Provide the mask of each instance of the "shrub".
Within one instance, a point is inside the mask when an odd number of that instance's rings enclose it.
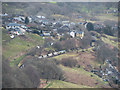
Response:
[[[93,24],[89,22],[87,25],[88,32],[89,31],[94,30],[94,28]]]
[[[71,58],[63,58],[61,62],[62,65],[69,67],[71,67],[71,68],[76,66],[77,62],[75,59]]]

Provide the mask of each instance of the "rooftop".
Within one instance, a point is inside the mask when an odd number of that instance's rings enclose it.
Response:
[[[20,24],[14,23],[10,23],[6,26],[22,26]]]

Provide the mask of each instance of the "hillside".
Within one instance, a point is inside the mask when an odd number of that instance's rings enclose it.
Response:
[[[117,3],[102,3],[81,3],[71,2],[73,3],[67,2],[47,2],[37,3],[25,2],[15,3],[6,2],[2,3],[3,14],[1,14],[3,22],[2,25],[2,42],[3,72],[3,88],[19,88],[17,87],[25,88],[46,88],[44,89],[51,88],[116,88],[120,81],[118,77],[120,74],[117,67],[118,63],[118,43],[117,32],[118,34],[117,27],[117,17],[118,19],[117,12]]]
[[[3,44],[3,56],[5,59],[9,59],[11,63],[12,62],[17,62],[14,64],[18,65],[21,60],[20,57],[24,57],[27,52],[32,48],[38,45],[43,45],[44,41],[41,37],[35,34],[31,34],[27,33],[26,34],[25,36],[16,36],[16,37],[15,39],[11,39],[10,36],[5,33],[6,31],[7,30],[3,29],[2,37],[3,35],[2,39],[3,37],[2,41],[3,40],[2,46]]]

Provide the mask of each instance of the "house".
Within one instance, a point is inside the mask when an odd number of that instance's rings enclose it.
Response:
[[[51,53],[47,55],[50,57],[54,55]]]
[[[33,18],[30,16],[28,16],[29,22],[32,22]]]
[[[21,25],[21,29],[22,28],[26,30],[29,28],[24,25]]]
[[[19,17],[15,17],[14,16],[13,21],[24,22],[25,21],[25,17],[23,16],[17,16]]]
[[[47,58],[47,55],[43,55],[43,58]]]
[[[73,30],[75,31],[70,31],[69,33],[72,38],[76,37],[80,37],[82,40],[84,36],[84,32],[82,31],[77,31]]]
[[[75,32],[73,31],[72,32],[71,30],[70,35],[73,39],[75,36]]]
[[[20,27],[21,28],[19,28],[21,33],[25,33],[26,31],[26,30]]]
[[[90,45],[92,47],[96,46],[96,40],[91,40]]]
[[[14,29],[9,29],[9,33],[15,35],[25,35],[23,34],[27,31],[21,28],[16,28]]]
[[[47,19],[46,20],[42,20],[42,23],[46,25],[46,24],[50,24],[49,23]]]
[[[47,17],[43,16],[37,16],[37,18],[41,19],[45,19]]]
[[[0,16],[4,17],[9,15],[6,13],[2,14],[0,14]]]
[[[55,52],[52,54],[57,55],[58,55],[58,52]]]
[[[43,36],[51,36],[51,32],[49,31],[42,31]]]
[[[10,36],[12,40],[14,38],[16,37],[13,35]]]
[[[62,54],[66,52],[65,50],[64,50],[58,51]]]
[[[6,13],[2,14],[0,14],[0,16],[5,17],[3,16],[8,16],[8,14]]]
[[[39,49],[41,47],[39,46],[35,46]]]
[[[62,24],[69,24],[71,22],[69,21],[62,21]]]
[[[15,23],[8,23],[10,24],[6,25],[6,29],[13,29],[18,28],[22,25]]]
[[[82,31],[77,31],[75,35],[76,37],[80,37],[82,40],[84,36],[84,32]]]
[[[44,57],[42,56],[37,57],[40,59]]]

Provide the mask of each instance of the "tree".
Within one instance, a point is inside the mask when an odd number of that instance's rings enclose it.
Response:
[[[67,39],[69,40],[65,40],[64,46],[65,50],[73,49],[76,48],[76,43],[75,39]]]
[[[77,60],[76,60],[72,58],[64,58],[61,60],[61,64],[68,67],[72,67],[71,68],[76,66],[77,64]]]
[[[90,21],[87,25],[88,32],[89,31],[94,30],[94,27],[92,23]]]
[[[9,65],[10,62],[3,57],[3,60],[2,65],[3,63],[2,70],[2,87],[5,88],[19,88],[17,87],[26,88],[34,88],[37,86],[35,84],[38,82],[35,82],[39,80],[38,77],[36,81],[35,79],[33,84],[33,81],[31,79],[33,78],[29,77],[30,75],[29,73],[29,76],[21,70],[16,67],[17,66],[11,67]]]
[[[114,31],[112,30],[110,26],[107,25],[104,29],[103,27],[103,31],[105,34],[113,36],[114,35]]]
[[[117,63],[117,59],[116,54],[117,56],[116,52],[117,54],[116,50],[111,50],[109,47],[105,46],[100,46],[100,47],[96,52],[97,57],[96,57],[98,61],[104,63],[104,62],[107,58],[109,61],[112,61],[112,64],[116,65]]]
[[[62,46],[60,42],[55,42],[57,43],[53,44],[53,46],[57,51],[58,49],[58,51],[62,49]]]
[[[29,22],[29,18],[27,16],[25,19],[25,24],[28,24]]]

